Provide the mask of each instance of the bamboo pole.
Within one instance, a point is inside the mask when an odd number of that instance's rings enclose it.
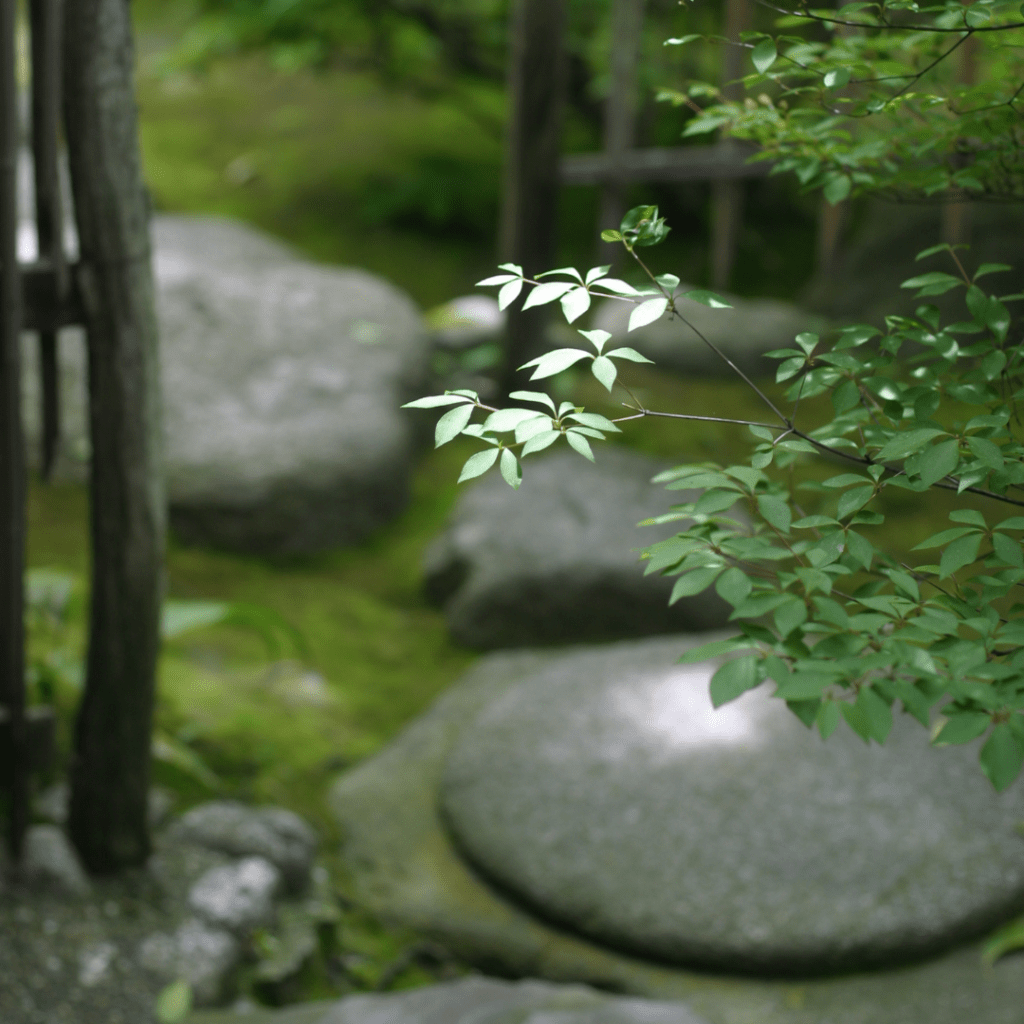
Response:
[[[50,266],[55,274],[59,301],[66,300],[69,288],[68,270],[63,247],[63,227],[58,163],[59,123],[61,96],[61,68],[60,61],[63,0],[30,0],[32,67],[32,130],[38,258]],[[43,478],[49,480],[58,451],[60,431],[58,359],[58,333],[52,330],[42,330],[39,335],[40,355],[42,446],[40,465]]]
[[[0,753],[0,772],[7,780],[9,792],[9,848],[15,861],[19,859],[28,819],[29,782],[24,701],[24,607],[23,584],[25,553],[25,487],[24,446],[21,417],[21,367],[20,363],[21,287],[17,257],[17,184],[18,124],[15,46],[16,0],[0,0],[0,701],[6,709],[8,742]]]

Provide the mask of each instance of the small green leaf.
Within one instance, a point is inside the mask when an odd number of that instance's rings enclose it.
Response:
[[[523,391],[514,391],[509,394],[510,398],[515,400],[532,401],[545,405],[555,414],[555,406],[553,401],[547,394],[539,392]]]
[[[785,534],[789,533],[792,517],[791,511],[787,502],[780,497],[773,495],[760,495],[757,500],[759,512],[766,521],[776,529]]]
[[[492,467],[498,458],[499,452],[498,448],[494,447],[474,454],[465,463],[457,482],[461,483],[467,480],[480,476]]]
[[[472,417],[474,406],[470,404],[465,404],[452,409],[443,415],[438,421],[435,428],[435,449],[459,436]]]
[[[577,349],[568,348],[553,350],[522,365],[517,369],[522,370],[532,367],[536,368],[530,379],[534,380],[552,376],[562,372],[582,359],[591,358],[591,353]]]
[[[578,333],[593,344],[598,354],[602,353],[603,347],[612,336],[609,332],[602,330],[577,330]]]
[[[594,463],[595,459],[589,443],[584,435],[580,433],[578,428],[570,428],[566,433],[566,439],[570,446],[577,452],[582,455],[590,461]]]
[[[534,435],[526,442],[521,452],[521,456],[526,456],[545,449],[559,439],[562,435],[561,431],[555,430],[550,430],[545,432]]]
[[[713,706],[717,708],[733,700],[758,685],[757,657],[753,654],[727,661],[713,676],[710,683],[710,693]]]
[[[723,566],[711,566],[697,569],[681,576],[677,579],[669,599],[670,605],[682,598],[696,595],[707,589],[723,571]]]
[[[697,289],[688,291],[682,294],[682,297],[706,306],[712,308],[733,308],[729,302],[716,293],[705,289]]]
[[[455,394],[445,394],[445,395],[425,397],[402,405],[401,408],[414,408],[427,409],[470,402],[471,400],[463,396]]]
[[[850,177],[845,174],[838,174],[831,177],[826,184],[823,190],[824,198],[833,206],[846,199],[850,194],[852,183]]]
[[[616,358],[620,358],[632,362],[653,364],[653,361],[644,356],[631,347],[619,347],[605,354],[609,359]]]
[[[862,508],[873,496],[875,490],[873,484],[868,486],[856,487],[844,492],[839,498],[837,514],[839,519],[844,519]]]
[[[760,74],[765,74],[776,60],[778,55],[775,40],[766,37],[755,45],[751,55],[754,66]]]
[[[954,472],[959,462],[959,445],[957,439],[949,439],[927,449],[922,454],[918,463],[918,471],[921,481],[929,486],[933,485],[944,477]]]
[[[559,300],[563,294],[576,287],[572,282],[548,282],[535,286],[522,306],[524,310]]]
[[[636,306],[631,313],[628,323],[628,331],[632,331],[657,321],[664,313],[668,306],[668,300],[663,297],[649,299]]]
[[[932,428],[920,428],[899,433],[892,437],[878,452],[875,456],[875,461],[885,461],[902,459],[921,451],[928,442],[935,438],[947,434],[943,430]]]
[[[983,535],[978,531],[959,538],[951,542],[942,552],[940,560],[940,579],[944,579],[962,568],[975,562],[977,558],[981,540]]]
[[[162,1024],[181,1024],[191,1012],[193,999],[191,987],[186,981],[179,979],[164,987],[157,996],[154,1009],[157,1020]]]
[[[1024,759],[1024,746],[1007,721],[996,725],[981,751],[980,758],[982,769],[996,790],[1001,792],[1010,786],[1019,775]]]
[[[838,704],[832,700],[823,700],[817,713],[816,720],[822,739],[828,739],[838,726],[840,719],[840,710]]]
[[[737,636],[731,638],[706,642],[687,651],[677,661],[681,664],[693,663],[714,658],[740,650],[748,650],[755,646],[747,636]]]
[[[995,553],[1004,563],[1019,568],[1024,568],[1024,552],[1019,542],[1012,539],[1003,533],[995,532],[992,537],[992,543]]]
[[[985,732],[991,723],[990,716],[983,713],[967,712],[954,714],[945,722],[933,741],[934,746],[957,745],[972,741]]]
[[[619,231],[611,229],[607,229],[602,231],[600,236],[603,241],[608,243],[621,242],[623,239],[623,235]]]
[[[513,489],[518,490],[522,479],[521,467],[513,452],[506,448],[501,451],[499,468],[503,478]]]
[[[1001,928],[988,938],[983,948],[982,955],[983,962],[990,965],[1006,954],[1024,948],[1024,917],[1020,917]]]
[[[568,323],[573,323],[589,309],[591,304],[590,292],[584,287],[578,287],[565,294],[561,299],[561,308]]]
[[[845,87],[850,82],[850,71],[846,68],[839,68],[828,71],[824,76],[823,81],[826,88],[833,89],[837,89]]]
[[[1005,463],[1000,447],[988,439],[972,436],[967,439],[968,446],[972,452],[984,465],[997,470],[1002,469]]]
[[[611,393],[617,376],[617,368],[610,358],[603,356],[597,356],[592,363],[592,372],[594,377]]]
[[[524,283],[522,279],[518,278],[503,286],[500,291],[498,297],[499,310],[504,310],[518,297],[522,290]]]
[[[743,571],[736,567],[730,567],[717,580],[715,587],[718,594],[727,602],[734,607],[738,606],[750,593],[752,589],[752,582]]]

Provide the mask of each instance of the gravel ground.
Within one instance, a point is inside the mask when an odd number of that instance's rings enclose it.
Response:
[[[157,852],[147,867],[116,878],[93,880],[91,896],[74,898],[17,885],[5,871],[6,883],[0,883],[0,1023],[5,1024],[154,1024],[154,999],[167,981],[150,975],[136,961],[140,941],[154,932],[172,932],[185,917],[184,898],[190,883],[210,867],[229,861],[222,855],[192,847],[172,847],[158,842]]]

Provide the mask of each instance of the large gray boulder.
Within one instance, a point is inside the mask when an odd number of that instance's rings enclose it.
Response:
[[[467,858],[438,813],[440,795],[450,804],[454,751],[470,741],[478,720],[507,695],[534,679],[601,679],[601,666],[629,660],[645,670],[669,672],[679,652],[706,637],[676,637],[566,652],[504,652],[487,656],[388,747],[338,780],[329,797],[343,840],[342,854],[359,902],[381,916],[424,933],[484,969],[507,976],[583,982],[599,988],[655,998],[681,1000],[711,1024],[748,1021],[763,1024],[955,1024],[1019,1024],[1024,958],[1009,956],[990,968],[982,962],[978,942],[959,946],[924,961],[899,966],[903,953],[884,969],[799,980],[738,974],[740,963],[712,973],[629,954],[583,934],[588,922],[569,927],[535,911],[505,885],[492,885]],[[669,785],[660,785],[657,758],[652,758],[650,781],[659,790],[664,812],[660,822],[651,822],[650,802],[637,804],[649,837],[659,828],[674,833],[691,853],[695,842],[676,818],[679,805],[693,800],[691,793],[665,796]],[[769,857],[758,849],[776,834],[769,824],[766,840],[754,827],[772,816],[766,808],[752,808],[756,821],[727,820],[726,836],[702,835],[709,848],[736,846],[736,832],[747,833],[749,860],[756,870]],[[883,763],[878,766],[873,791],[853,797],[864,805],[878,799],[877,816],[864,818],[871,834],[856,841],[871,846],[876,830],[891,831]],[[598,875],[602,865],[593,858],[592,835],[600,825],[591,821],[583,826],[576,852],[580,869],[575,888]],[[966,797],[951,789],[934,808],[936,833],[956,835],[946,803],[960,814]],[[653,718],[651,744],[656,750],[672,752],[679,729],[662,711]],[[748,755],[765,758],[755,769],[769,796],[779,788],[771,779],[774,740],[758,750],[751,740]],[[993,878],[978,858],[961,864],[952,884],[962,893],[975,872]],[[1015,795],[997,800],[1007,806],[995,830],[1002,838],[1020,816]],[[927,836],[920,865],[926,875],[944,857]],[[947,752],[921,751],[924,769],[946,779],[948,769],[928,757],[945,759]],[[608,768],[581,783],[580,800],[610,781]],[[494,817],[506,806],[523,821],[516,792],[493,807]],[[543,845],[543,838],[519,829],[510,843]],[[795,891],[801,882],[790,874],[775,881],[775,891]],[[620,788],[608,793],[611,818],[623,813]],[[680,857],[654,837],[663,856],[683,872]],[[499,750],[482,773],[501,772],[506,759]],[[921,838],[920,814],[908,805],[909,827]],[[1010,883],[1004,915],[1021,913]],[[628,866],[626,874],[641,875],[648,858]],[[898,890],[889,895],[899,913],[907,911]],[[989,806],[997,799],[982,788],[978,799]],[[701,854],[696,864],[704,874],[710,856]],[[917,781],[926,796],[931,785],[925,776]],[[864,749],[864,765],[881,751]],[[750,883],[737,876],[735,884],[749,893]],[[1002,839],[978,839],[996,850]],[[869,910],[880,894],[868,888]],[[821,869],[807,883],[818,888]],[[981,826],[986,813],[970,810]],[[852,849],[853,870],[862,870]],[[632,710],[644,714],[642,699]],[[723,903],[723,916],[736,905]],[[838,794],[850,794],[841,781]]]
[[[492,648],[603,640],[721,626],[732,610],[713,593],[684,599],[669,607],[673,579],[644,575],[640,549],[685,527],[685,523],[639,528],[636,524],[693,498],[693,492],[668,491],[650,481],[663,466],[644,456],[623,449],[602,448],[594,465],[569,450],[527,460],[522,488],[515,492],[496,474],[490,474],[463,493],[443,534],[428,548],[424,563],[426,594],[442,607],[453,638],[470,647]]]
[[[152,221],[160,335],[167,482],[172,526],[184,541],[259,552],[298,552],[358,542],[404,508],[419,424],[398,407],[426,389],[430,348],[416,307],[404,293],[366,271],[313,264],[254,229],[225,219],[161,216]],[[80,331],[66,331],[62,341],[64,432],[62,473],[83,476],[89,454],[84,391],[84,356]],[[35,347],[26,339],[25,419],[33,452],[38,442],[39,426]]]
[[[711,308],[691,300],[679,299],[679,312],[690,325],[727,355],[745,373],[756,376],[773,376],[779,361],[765,358],[765,352],[792,347],[796,335],[803,332],[821,333],[827,327],[823,318],[788,302],[764,298],[742,298],[724,294],[733,308]],[[609,331],[618,343],[630,345],[654,361],[659,368],[697,377],[736,378],[735,372],[682,319],[666,317],[632,332],[627,330],[632,304],[609,299],[596,304],[591,328]]]
[[[722,971],[804,976],[891,965],[948,949],[1002,923],[1024,907],[1024,839],[1016,829],[1024,814],[1024,785],[998,796],[979,770],[974,748],[930,749],[926,730],[902,714],[883,748],[870,748],[845,727],[827,742],[805,727],[765,685],[716,711],[709,700],[710,665],[671,666],[680,643],[665,640],[581,654],[529,675],[488,706],[459,738],[447,760],[441,791],[442,809],[460,848],[480,870],[539,913],[596,941],[647,958]]]

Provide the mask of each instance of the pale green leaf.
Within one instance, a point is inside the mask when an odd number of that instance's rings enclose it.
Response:
[[[628,324],[628,331],[632,331],[657,321],[664,313],[668,306],[668,300],[663,297],[650,299],[637,305],[631,313]]]
[[[566,440],[572,448],[591,462],[595,461],[594,456],[589,443],[584,435],[580,432],[579,428],[570,428],[566,433]]]
[[[470,404],[465,404],[450,410],[439,419],[435,427],[435,448],[442,446],[460,435],[472,417],[474,410],[474,406]]]
[[[593,360],[592,367],[592,372],[595,378],[611,393],[617,376],[617,368],[610,358],[603,356],[598,356]]]
[[[457,482],[461,483],[465,481],[482,475],[494,465],[498,458],[499,451],[496,447],[473,454],[465,463]]]
[[[522,478],[521,467],[513,452],[506,448],[501,451],[499,463],[500,472],[505,481],[514,489],[518,490]]]
[[[757,657],[752,654],[727,661],[713,676],[710,683],[710,695],[713,706],[717,709],[758,685]]]
[[[563,313],[568,323],[573,323],[589,309],[591,304],[590,294],[585,287],[579,287],[565,294],[561,299],[561,305]]]

